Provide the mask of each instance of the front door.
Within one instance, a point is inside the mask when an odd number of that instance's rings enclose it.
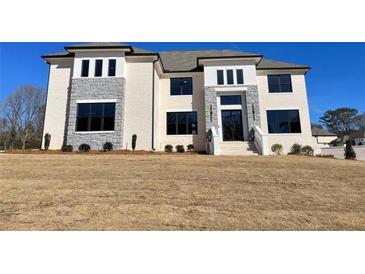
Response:
[[[223,110],[221,111],[222,115],[222,125],[223,141],[243,141],[242,117],[242,115],[241,110]]]

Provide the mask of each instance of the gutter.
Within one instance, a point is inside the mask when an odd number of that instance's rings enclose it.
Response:
[[[154,128],[155,124],[154,122],[155,114],[154,116],[155,106],[155,63],[160,59],[159,55],[157,55],[157,59],[153,61],[152,66],[152,137],[151,146],[153,151],[155,151],[154,142]]]

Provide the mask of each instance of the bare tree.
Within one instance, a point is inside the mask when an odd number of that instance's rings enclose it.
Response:
[[[2,146],[5,151],[7,148],[8,133],[9,132],[8,129],[7,120],[4,118],[0,117],[0,148],[2,144]]]
[[[5,101],[3,108],[4,115],[10,127],[11,145],[13,147],[16,136],[18,136],[22,145],[22,149],[25,149],[27,141],[29,141],[41,132],[40,128],[43,120],[45,101],[45,94],[42,88],[31,86],[22,86],[16,89],[14,94],[8,96]]]

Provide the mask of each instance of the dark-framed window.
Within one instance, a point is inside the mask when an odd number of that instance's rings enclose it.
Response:
[[[244,82],[243,69],[238,69],[236,70],[237,84],[244,84]]]
[[[114,131],[115,111],[115,103],[78,103],[77,106],[76,131]]]
[[[234,83],[233,74],[233,70],[229,69],[227,71],[227,84],[229,85],[233,85]]]
[[[102,72],[103,60],[99,59],[97,60],[95,60],[95,71],[94,76],[96,77],[100,77],[102,76]]]
[[[267,115],[268,129],[269,133],[301,133],[301,126],[300,121],[299,110],[269,110],[267,111]]]
[[[194,111],[192,112],[167,112],[167,135],[177,135],[196,134],[198,133],[197,114],[198,113]]]
[[[81,73],[81,77],[88,77],[89,73],[89,60],[82,60]]]
[[[269,91],[271,93],[279,93],[292,92],[291,74],[282,74],[280,75],[268,75],[268,79]]]
[[[239,95],[223,95],[225,96],[220,96],[220,99],[221,105],[240,105],[241,103],[241,96]]]
[[[217,85],[224,85],[224,71],[222,70],[217,70]]]
[[[109,59],[108,70],[108,76],[110,76],[111,77],[116,75],[116,59]]]
[[[170,95],[192,95],[193,90],[192,83],[192,77],[185,77],[181,78],[171,78],[170,81]]]

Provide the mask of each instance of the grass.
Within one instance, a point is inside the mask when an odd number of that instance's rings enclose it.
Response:
[[[0,230],[365,230],[365,162],[300,156],[240,157],[218,157],[198,155],[120,155],[105,154],[101,155],[28,154],[18,155],[0,154]]]

